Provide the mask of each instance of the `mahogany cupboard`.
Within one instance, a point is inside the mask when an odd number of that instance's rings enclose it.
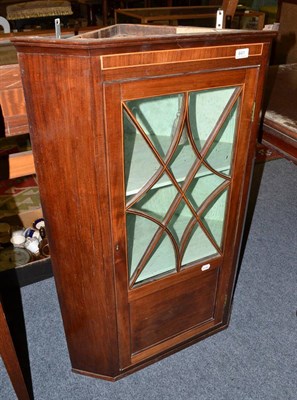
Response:
[[[263,81],[272,37],[272,33],[255,31],[218,31],[211,29],[118,25],[69,39],[25,37],[13,39],[18,51],[43,211],[46,220],[54,273],[72,366],[75,371],[111,380],[121,377],[226,327],[228,323],[254,153]]]

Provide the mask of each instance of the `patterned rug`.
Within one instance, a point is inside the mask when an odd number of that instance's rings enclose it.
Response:
[[[40,208],[40,203],[38,186],[37,181],[35,176],[28,176],[30,177],[19,178],[11,180],[0,180],[0,219],[9,217],[18,214],[25,212],[32,211]]]

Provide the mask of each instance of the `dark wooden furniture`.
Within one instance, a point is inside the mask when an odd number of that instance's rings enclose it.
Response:
[[[31,398],[20,366],[18,357],[16,353],[14,345],[10,332],[6,319],[4,311],[0,300],[0,355],[3,360],[5,366],[16,394],[19,400],[30,400]]]
[[[209,26],[215,26],[216,16],[219,5],[211,5],[209,6],[181,7],[165,7],[141,8],[115,9],[115,23],[129,23],[146,24],[150,23],[159,24],[166,23],[170,25],[187,25],[191,21],[197,21],[201,24],[209,23]]]
[[[265,88],[265,111],[261,133],[261,140],[266,146],[278,151],[291,161],[297,163],[297,111],[296,107],[297,91],[297,44],[296,40],[297,32],[296,22],[297,16],[297,0],[280,0],[278,10],[279,31],[272,56],[272,65],[270,68],[267,82]]]
[[[297,63],[270,67],[269,72],[268,79],[266,84],[267,106],[264,116],[262,128],[262,143],[268,147],[277,151],[293,162],[297,163],[297,109],[296,105],[297,93]]]
[[[107,26],[108,24],[108,16],[110,12],[112,15],[112,11],[109,6],[110,6],[110,2],[107,0],[101,0],[101,6],[102,18],[103,26]],[[120,8],[128,8],[131,4],[133,1],[130,2],[129,0],[119,0]],[[150,5],[150,0],[144,0],[143,5],[144,3],[144,7],[149,7]],[[172,0],[166,0],[168,6],[172,6],[171,5]],[[114,1],[115,4],[118,2]]]
[[[99,6],[100,0],[77,0],[79,4],[86,7],[87,11],[88,26],[95,26],[96,24],[96,14],[100,13],[99,12]]]
[[[215,31],[211,29],[118,25],[65,40],[28,37],[12,39],[18,51],[43,210],[46,220],[54,273],[73,370],[88,375],[113,380],[121,377],[227,327],[229,317],[255,148],[263,83],[272,37],[272,32],[244,31]]]
[[[220,7],[224,12],[224,17],[228,16],[232,19],[235,13],[238,2],[237,0],[224,0],[221,5],[216,4],[200,6],[194,6],[174,7],[168,4],[167,7],[150,7],[147,5],[143,8],[121,8],[115,10],[115,23],[138,23],[145,24],[152,23],[156,24],[165,23],[172,25],[183,25],[186,21],[185,25],[189,24],[191,21],[196,23],[193,25],[204,26],[215,26],[217,12]]]
[[[18,135],[27,134],[29,130],[26,110],[24,97],[19,68],[18,64],[12,65],[0,66],[0,72],[1,76],[0,85],[0,118],[2,119],[0,137],[6,136],[6,137]],[[28,151],[24,152],[11,154],[8,159],[9,164],[7,169],[10,174],[5,177],[11,179],[32,174],[34,174],[35,170],[32,151]],[[2,165],[2,161],[7,162],[6,157],[4,161],[0,159],[0,165]]]
[[[25,2],[23,1],[25,0],[2,0],[0,3],[0,15],[5,17],[6,19],[7,15],[7,6],[14,4],[21,3]]]
[[[12,33],[8,35],[0,35],[0,100],[0,138],[29,134],[29,128],[26,108],[19,67],[17,63],[17,56],[15,47],[10,43],[10,38],[19,35],[19,33]],[[0,158],[0,165],[1,169],[7,171],[6,177],[11,179],[23,176],[34,174],[35,170],[32,151],[11,154],[8,159],[8,166],[3,169],[3,162],[7,163],[6,156],[4,160]],[[34,32],[39,36],[54,36],[53,30],[45,31],[39,31]],[[73,31],[62,31],[65,37],[73,35]],[[3,174],[1,172],[0,177],[3,178]],[[88,28],[84,28],[85,32]]]
[[[151,8],[117,9],[115,11],[115,23],[130,23],[153,24],[183,25],[208,26],[216,27],[216,18],[219,5],[209,5],[207,6],[183,7],[173,7]],[[257,27],[254,29],[263,29],[264,25],[265,15],[264,13],[246,10],[240,8],[228,11],[226,15],[230,16],[233,20],[232,27],[240,28],[243,24],[248,25],[247,21],[253,18],[256,22],[252,25]],[[234,11],[234,15],[230,13]]]
[[[215,27],[218,8],[224,10],[224,21],[222,27],[226,26],[226,21],[227,15],[230,19],[229,24],[229,28],[242,28],[243,25],[249,25],[247,21],[253,19],[253,26],[257,27],[254,29],[263,29],[264,25],[265,14],[246,9],[245,7],[240,6],[237,8],[238,0],[224,0],[221,5],[219,4],[215,4],[199,6],[168,7],[121,8],[115,10],[115,23],[161,24],[176,25],[189,25]]]
[[[279,65],[283,64],[296,63],[297,61],[297,29],[296,25],[297,15],[297,0],[278,0],[278,5],[277,22],[279,22],[279,29],[273,54],[272,62]]]

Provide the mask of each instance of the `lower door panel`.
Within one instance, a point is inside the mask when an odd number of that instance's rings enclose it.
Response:
[[[146,349],[194,327],[212,319],[214,314],[216,291],[218,276],[218,269],[213,269],[197,276],[195,279],[192,278],[187,281],[183,281],[170,286],[156,292],[151,293],[130,303],[131,344],[132,354]]]

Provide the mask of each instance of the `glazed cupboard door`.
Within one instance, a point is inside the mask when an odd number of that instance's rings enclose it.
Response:
[[[240,207],[256,83],[258,70],[253,68],[198,74],[117,83],[105,84],[105,100],[109,116],[106,120],[112,204],[113,238],[115,258],[120,356],[122,368],[174,347],[182,342],[198,336],[225,323],[224,308],[232,289],[238,214]]]

